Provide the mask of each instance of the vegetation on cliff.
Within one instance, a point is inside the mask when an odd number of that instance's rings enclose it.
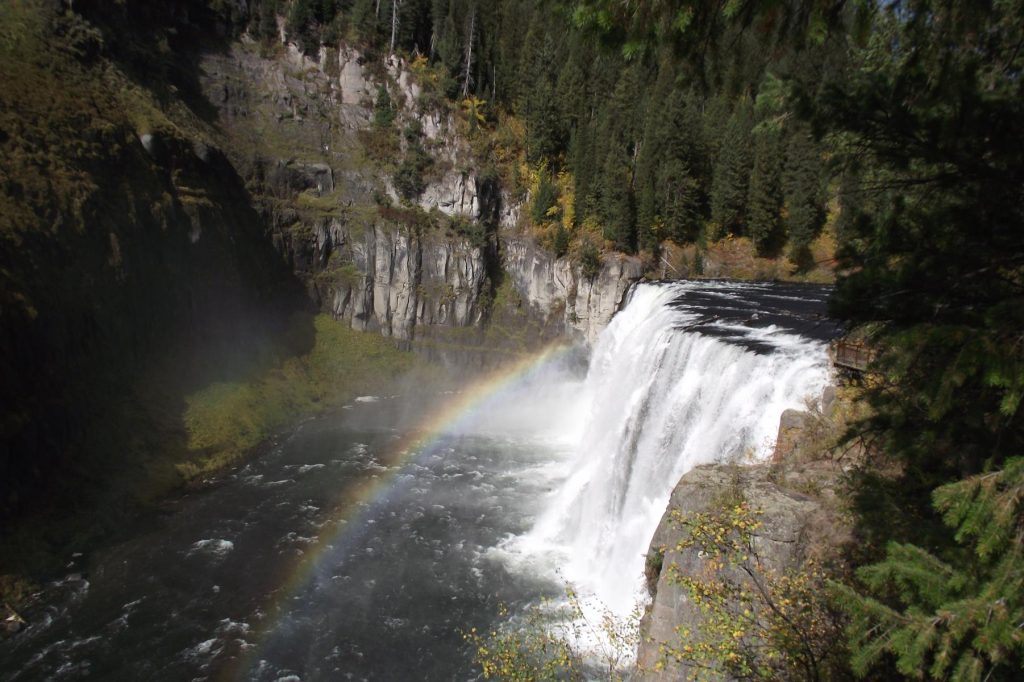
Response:
[[[448,108],[464,115],[479,166],[500,172],[511,197],[532,196],[528,212],[533,229],[544,244],[559,255],[595,242],[604,248],[647,255],[653,269],[663,244],[696,245],[701,254],[725,236],[744,240],[749,254],[779,262],[777,269],[759,271],[773,277],[830,278],[832,249],[811,249],[821,235],[831,240],[835,212],[827,206],[829,174],[821,172],[826,148],[786,111],[778,71],[812,79],[837,53],[832,44],[803,52],[779,40],[780,27],[731,34],[735,58],[724,59],[717,74],[698,75],[670,49],[651,44],[624,51],[606,49],[617,37],[592,38],[599,26],[588,13],[564,2],[536,3],[473,0],[445,3],[411,0],[393,3],[265,2],[240,25],[271,50],[281,37],[265,17],[274,13],[283,21],[284,35],[312,57],[323,47],[358,46],[371,62],[395,51],[407,56],[422,90],[417,106]],[[397,142],[387,146],[376,132],[372,149],[395,159],[400,194],[408,199],[416,195],[419,154],[400,154]],[[387,88],[382,86],[377,98],[379,115],[389,113]],[[751,277],[757,272],[727,269],[727,273]],[[686,267],[687,274],[700,276],[700,268]]]
[[[1021,118],[1022,4],[911,1],[882,4],[774,3],[727,3],[719,13],[703,3],[666,3],[649,12],[630,13],[626,6],[601,1],[584,5],[605,23],[604,33],[629,51],[634,41],[682,41],[696,33],[713,41],[772,19],[788,26],[791,42],[841,46],[841,67],[807,81],[794,72],[783,77],[794,118],[806,120],[829,146],[843,185],[844,215],[840,230],[841,260],[849,274],[838,282],[834,311],[845,319],[870,328],[881,352],[866,392],[876,414],[856,429],[871,453],[854,488],[860,542],[855,560],[873,566],[858,573],[865,582],[843,591],[842,604],[857,616],[851,623],[856,672],[952,679],[1014,679],[1023,665],[1024,641],[1018,624],[1004,628],[1020,599],[1019,567],[1001,573],[1002,557],[1012,557],[1023,516],[1013,500],[1013,457],[1024,444],[1020,398],[1024,377],[1020,339],[1024,278],[1024,222],[1018,197],[1024,182],[1024,151],[1013,127]],[[1002,512],[992,556],[979,564],[977,552],[964,551],[980,530],[974,507]],[[951,532],[930,504],[933,490],[940,508],[955,511],[945,519],[959,531]],[[674,17],[687,19],[682,29],[665,32]],[[716,53],[701,50],[691,58],[702,64]],[[936,584],[922,584],[927,571],[935,572]]]

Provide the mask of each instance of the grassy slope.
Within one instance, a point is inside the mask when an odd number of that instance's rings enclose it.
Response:
[[[301,417],[341,403],[363,393],[381,391],[399,377],[414,369],[415,362],[411,353],[399,351],[389,340],[375,334],[353,331],[325,314],[315,318],[316,339],[312,350],[305,355],[290,358],[250,378],[234,381],[213,383],[187,396],[184,423],[188,433],[189,458],[177,465],[178,471],[187,478],[195,477],[237,459],[277,430]]]

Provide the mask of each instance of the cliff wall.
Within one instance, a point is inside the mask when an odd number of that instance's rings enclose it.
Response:
[[[621,304],[630,283],[643,274],[639,260],[619,255],[607,257],[595,277],[585,277],[579,265],[566,258],[556,259],[517,229],[521,205],[512,201],[494,178],[484,174],[453,114],[424,104],[422,91],[408,65],[394,57],[382,68],[371,69],[358,51],[323,49],[314,60],[289,47],[272,58],[263,58],[252,46],[237,42],[229,52],[204,55],[201,64],[201,87],[216,108],[224,146],[246,178],[256,203],[270,225],[274,242],[320,307],[355,327],[410,341],[423,336],[437,337],[436,328],[469,328],[490,321],[496,293],[506,277],[516,289],[526,313],[534,320],[591,343]],[[373,155],[381,133],[373,118],[382,87],[396,108],[396,127],[418,126],[431,159],[423,190],[413,201],[402,203],[393,182],[394,165]]]
[[[399,60],[373,63],[351,48],[325,49],[313,60],[282,44],[267,53],[213,15],[207,3],[68,3],[28,0],[0,5],[0,21],[12,34],[0,47],[0,370],[0,518],[60,517],[61,506],[86,509],[106,504],[111,520],[181,483],[174,465],[192,457],[183,418],[188,397],[215,383],[241,381],[311,350],[316,332],[311,314],[318,308],[357,330],[373,332],[448,359],[487,365],[569,334],[592,340],[611,317],[640,268],[634,259],[609,257],[594,277],[534,246],[517,226],[520,209],[492,172],[482,170],[459,114],[428,101],[411,67]],[[396,170],[418,145],[429,158],[421,189],[411,201],[396,188]],[[382,90],[395,121],[387,130],[376,122]],[[117,497],[105,489],[106,482],[122,476],[132,479]]]

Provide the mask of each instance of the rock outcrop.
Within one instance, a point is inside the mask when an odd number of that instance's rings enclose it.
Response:
[[[801,568],[809,557],[821,565],[841,566],[838,548],[851,539],[849,524],[842,512],[841,492],[843,474],[853,461],[864,455],[857,447],[838,445],[850,422],[863,416],[860,406],[841,389],[827,385],[819,399],[808,404],[807,410],[785,410],[780,418],[775,450],[770,462],[749,466],[714,464],[694,468],[680,479],[650,545],[647,578],[653,600],[641,624],[637,679],[651,681],[696,679],[695,669],[664,654],[666,647],[677,649],[693,641],[681,641],[680,632],[686,631],[699,638],[706,614],[690,600],[690,593],[680,585],[677,576],[704,576],[709,561],[697,547],[681,548],[680,543],[688,534],[678,523],[679,515],[688,516],[719,510],[741,498],[761,512],[752,545],[758,573],[780,575]],[[742,585],[747,577],[733,567],[716,575]],[[704,668],[699,679],[729,679]]]
[[[648,579],[656,584],[653,601],[641,624],[641,641],[638,653],[639,671],[634,679],[662,682],[697,679],[697,669],[663,655],[663,646],[678,649],[687,642],[680,642],[680,630],[700,633],[704,616],[699,607],[690,600],[689,593],[672,578],[673,573],[692,576],[703,575],[708,557],[696,547],[679,549],[683,531],[671,520],[674,512],[690,515],[714,510],[724,496],[741,496],[763,512],[758,519],[762,526],[754,532],[753,547],[761,566],[767,571],[781,573],[800,566],[807,558],[835,540],[828,537],[834,529],[831,513],[821,499],[787,489],[772,481],[770,465],[744,466],[713,464],[695,468],[683,476],[673,492],[669,505],[651,543],[651,555],[664,553],[661,565]],[[702,668],[698,679],[731,679]]]
[[[439,238],[435,235],[419,235],[385,223],[354,225],[337,219],[318,226],[315,235],[316,259],[329,266],[321,271],[315,284],[323,304],[337,318],[347,321],[354,329],[373,331],[411,341],[417,327],[439,325],[464,327],[480,323],[483,312],[480,304],[487,274],[483,249],[466,241]],[[343,264],[330,270],[332,263]]]
[[[599,272],[592,278],[586,277],[579,265],[566,258],[557,259],[527,238],[509,238],[503,242],[504,268],[529,305],[542,312],[562,311],[565,326],[592,344],[614,314],[623,304],[630,285],[641,277],[643,270],[639,259],[617,254],[606,257]]]

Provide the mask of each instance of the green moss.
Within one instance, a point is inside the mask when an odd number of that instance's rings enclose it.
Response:
[[[412,368],[415,361],[410,353],[399,351],[391,341],[380,336],[354,331],[327,315],[315,317],[315,342],[311,352],[288,360],[247,380],[215,383],[187,396],[184,421],[188,434],[188,459],[176,465],[178,473],[187,480],[220,468],[236,460],[275,432],[298,418],[341,403],[361,393],[377,391]]]
[[[511,277],[506,275],[503,279],[501,284],[497,289],[495,293],[493,304],[495,311],[518,311],[522,306],[522,297],[511,281]]]
[[[298,195],[297,202],[300,208],[313,211],[327,217],[336,217],[342,215],[340,193],[337,192],[324,195],[319,195],[315,190],[306,190]]]
[[[323,270],[315,275],[314,279],[318,285],[333,286],[340,286],[349,289],[354,289],[359,287],[364,283],[366,276],[354,263],[348,262],[337,264],[337,258],[332,257],[327,269]]]

